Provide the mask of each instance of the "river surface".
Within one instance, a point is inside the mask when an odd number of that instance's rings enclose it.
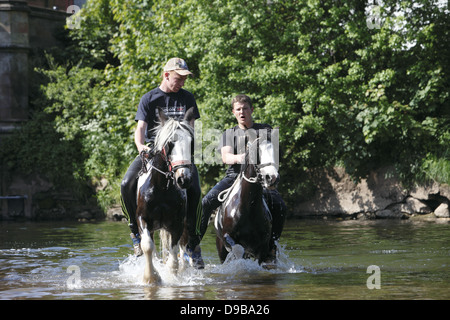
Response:
[[[280,240],[279,267],[273,270],[265,270],[252,260],[233,260],[221,266],[216,252],[214,232],[211,225],[202,243],[202,251],[206,266],[204,270],[187,269],[176,276],[171,275],[161,262],[157,261],[156,266],[162,276],[162,283],[157,285],[146,285],[141,282],[145,259],[133,257],[127,224],[120,222],[0,222],[0,299],[82,300],[141,299],[249,300],[350,299],[450,299],[450,225],[448,220],[426,221],[401,220],[343,221],[288,220]]]

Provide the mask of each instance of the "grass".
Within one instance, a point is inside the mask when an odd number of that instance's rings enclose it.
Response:
[[[424,161],[422,166],[422,170],[425,176],[425,178],[433,180],[443,184],[450,184],[450,155],[447,149],[442,156],[438,157],[434,155],[427,157]]]

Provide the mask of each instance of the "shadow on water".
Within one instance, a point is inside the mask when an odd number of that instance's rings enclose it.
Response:
[[[221,265],[216,253],[214,232],[211,226],[202,242],[202,251],[206,266],[204,270],[186,269],[176,276],[171,275],[159,260],[156,265],[164,281],[157,285],[146,285],[141,282],[144,259],[131,256],[132,248],[126,224],[114,222],[78,223],[57,222],[51,223],[22,223],[0,222],[0,299],[139,299],[170,300],[174,299],[221,300],[245,299],[260,300],[282,299],[286,300],[311,299],[450,299],[448,269],[450,252],[447,242],[450,234],[447,220],[442,223],[415,221],[330,221],[288,220],[279,245],[279,269],[265,270],[252,260],[237,260]],[[376,265],[380,271],[380,289],[368,289],[368,279],[372,274],[367,272],[368,266]]]

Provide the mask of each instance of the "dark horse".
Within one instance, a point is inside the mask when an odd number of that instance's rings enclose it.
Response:
[[[223,202],[216,215],[215,222],[216,236],[216,245],[221,262],[224,262],[229,252],[233,253],[236,258],[252,257],[258,260],[259,264],[271,262],[275,259],[272,250],[275,244],[271,236],[271,223],[270,212],[263,198],[263,186],[267,188],[274,188],[280,178],[275,164],[274,149],[272,143],[267,140],[257,139],[247,144],[245,160],[240,173],[232,187],[223,191],[227,195],[220,194],[219,199]],[[259,150],[260,163],[250,160],[257,155]]]
[[[162,110],[158,109],[161,124],[155,128],[155,141],[151,159],[144,168],[144,174],[140,176],[138,183],[136,216],[141,236],[141,246],[146,260],[144,274],[144,282],[148,283],[160,281],[160,277],[153,264],[153,253],[155,249],[153,238],[153,231],[160,230],[163,257],[168,253],[167,262],[172,272],[176,273],[178,268],[178,251],[185,248],[187,233],[185,225],[186,215],[186,194],[185,189],[190,186],[192,169],[191,156],[191,150],[193,139],[193,124],[192,113],[188,111],[183,121],[177,121],[166,116]]]

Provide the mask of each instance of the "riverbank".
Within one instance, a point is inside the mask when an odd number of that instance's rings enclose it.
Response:
[[[392,168],[383,168],[373,172],[366,178],[356,182],[347,174],[343,168],[334,168],[330,170],[317,170],[310,173],[313,181],[317,181],[317,188],[314,196],[304,202],[296,204],[292,211],[291,217],[336,217],[356,219],[406,219],[414,217],[441,218],[449,218],[450,186],[432,181],[422,185],[417,185],[410,188],[405,188],[398,177],[394,174]]]
[[[385,168],[372,172],[366,179],[356,182],[341,168],[336,167],[331,170],[322,169],[311,172],[311,180],[317,182],[317,189],[313,196],[306,201],[289,206],[288,218],[335,219],[359,219],[363,220],[386,219],[420,219],[424,220],[443,219],[450,219],[449,205],[450,201],[450,185],[440,184],[433,181],[423,185],[417,185],[408,189],[403,186],[399,178],[395,176],[390,168]],[[117,220],[123,218],[119,205],[109,209],[106,215],[108,219]]]

